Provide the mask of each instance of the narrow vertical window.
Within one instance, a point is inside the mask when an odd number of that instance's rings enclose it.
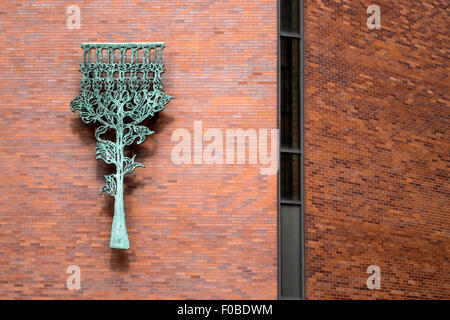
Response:
[[[278,196],[279,204],[278,208],[279,258],[279,299],[304,299],[303,226],[303,200],[304,196],[303,179],[304,160],[303,155],[303,19],[303,0],[279,0],[279,26],[278,30],[279,36],[278,44],[279,52],[278,115],[280,134],[280,163]]]

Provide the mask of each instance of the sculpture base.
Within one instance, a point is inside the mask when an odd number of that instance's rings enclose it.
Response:
[[[115,202],[115,212],[112,225],[110,243],[110,247],[114,249],[123,249],[125,250],[130,248],[129,241],[126,228],[125,218],[125,214],[123,206],[123,198],[121,193],[118,195],[116,195]]]
[[[121,231],[116,231],[118,230],[114,228],[114,223],[113,225],[113,230],[111,235],[110,246],[111,248],[116,249],[122,249],[126,250],[130,248],[128,237],[128,236],[125,229],[124,228],[118,229]]]
[[[120,245],[112,244],[111,242],[110,247],[113,249],[119,249],[126,250],[130,249],[129,243],[128,245]]]

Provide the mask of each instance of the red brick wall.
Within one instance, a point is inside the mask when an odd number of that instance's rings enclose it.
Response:
[[[306,298],[418,298],[450,298],[450,208],[449,164],[450,160],[449,117],[449,69],[448,1],[340,1],[308,1],[305,7],[305,149],[306,218]],[[377,264],[381,270],[381,290],[367,290],[366,285],[366,267]],[[373,3],[381,7],[381,30],[368,30],[366,8]]]
[[[0,298],[246,298],[275,299],[277,295],[277,233],[276,176],[260,176],[260,165],[173,165],[169,154],[175,145],[171,140],[172,131],[181,127],[193,131],[193,121],[202,120],[204,129],[217,128],[224,132],[229,128],[277,128],[277,63],[276,0],[240,1],[153,1],[15,1],[2,3],[0,11],[1,118],[0,175]],[[126,182],[125,207],[131,250],[124,252],[110,250],[109,243],[114,199],[97,195],[104,183],[105,163],[95,160],[95,141],[93,129],[82,123],[78,115],[70,112],[69,101],[78,94],[81,75],[78,70],[82,57],[81,42],[134,42],[165,41],[165,92],[175,97],[161,114],[154,128],[158,132],[137,148],[137,160],[145,164],[147,168],[138,168]],[[81,270],[81,290],[70,291],[66,287],[68,265],[78,265]],[[81,28],[73,31],[66,26],[68,5],[78,5],[81,10]]]
[[[1,116],[0,203],[0,298],[276,298],[276,177],[261,177],[258,165],[174,165],[170,159],[172,131],[181,127],[193,131],[193,120],[202,120],[204,128],[276,128],[276,1],[177,1],[108,2],[98,1],[17,1],[3,4],[0,13]],[[305,91],[306,291],[308,298],[450,298],[449,254],[449,127],[447,2],[443,1],[305,1]],[[165,41],[165,93],[175,96],[155,124],[156,134],[136,149],[137,159],[148,167],[137,169],[126,183],[125,206],[131,250],[123,253],[108,248],[114,200],[96,195],[103,184],[107,166],[96,160],[94,132],[69,110],[69,102],[79,91],[81,42]],[[382,9],[382,30],[366,29],[366,7],[377,3]],[[81,8],[81,28],[73,31],[66,27],[66,6],[77,5]],[[67,266],[78,265],[81,270],[81,290],[71,291],[66,288]],[[366,289],[367,266],[378,265],[381,269],[381,290]]]

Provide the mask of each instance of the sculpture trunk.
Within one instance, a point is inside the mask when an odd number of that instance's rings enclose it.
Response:
[[[123,196],[123,180],[124,176],[123,167],[124,160],[123,149],[123,128],[121,120],[116,131],[116,145],[118,152],[117,156],[117,160],[116,183],[117,181],[115,200],[114,215],[111,234],[110,247],[117,249],[129,249],[129,241],[126,228],[124,205]],[[120,115],[121,111],[121,107],[119,113]]]
[[[114,216],[112,226],[111,234],[110,247],[116,249],[130,249],[129,242],[126,227],[125,218],[125,214],[123,200],[123,177],[121,180],[117,179],[117,193],[115,197]]]
[[[114,213],[111,234],[110,247],[117,249],[129,249],[129,242],[126,227],[124,206],[123,197],[123,176],[119,169],[116,175],[117,186],[115,198]]]

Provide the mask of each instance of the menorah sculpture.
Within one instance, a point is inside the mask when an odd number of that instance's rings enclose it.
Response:
[[[144,165],[134,160],[136,155],[129,157],[124,156],[124,147],[132,145],[135,141],[140,145],[147,136],[155,133],[145,126],[139,124],[147,118],[163,110],[165,106],[173,97],[167,95],[162,92],[163,87],[161,74],[165,71],[162,61],[163,43],[119,43],[115,44],[101,43],[85,43],[81,46],[84,51],[80,72],[82,73],[81,92],[71,103],[72,111],[78,110],[82,121],[88,124],[97,122],[101,125],[95,130],[95,136],[98,141],[96,145],[96,159],[102,159],[108,164],[114,164],[116,168],[116,174],[105,175],[106,184],[100,191],[100,195],[104,192],[115,198],[114,215],[111,232],[110,247],[117,249],[129,249],[129,242],[126,228],[123,198],[123,182],[125,174],[131,174],[137,166],[144,167]],[[101,136],[112,130],[115,131],[115,141],[101,139]]]

